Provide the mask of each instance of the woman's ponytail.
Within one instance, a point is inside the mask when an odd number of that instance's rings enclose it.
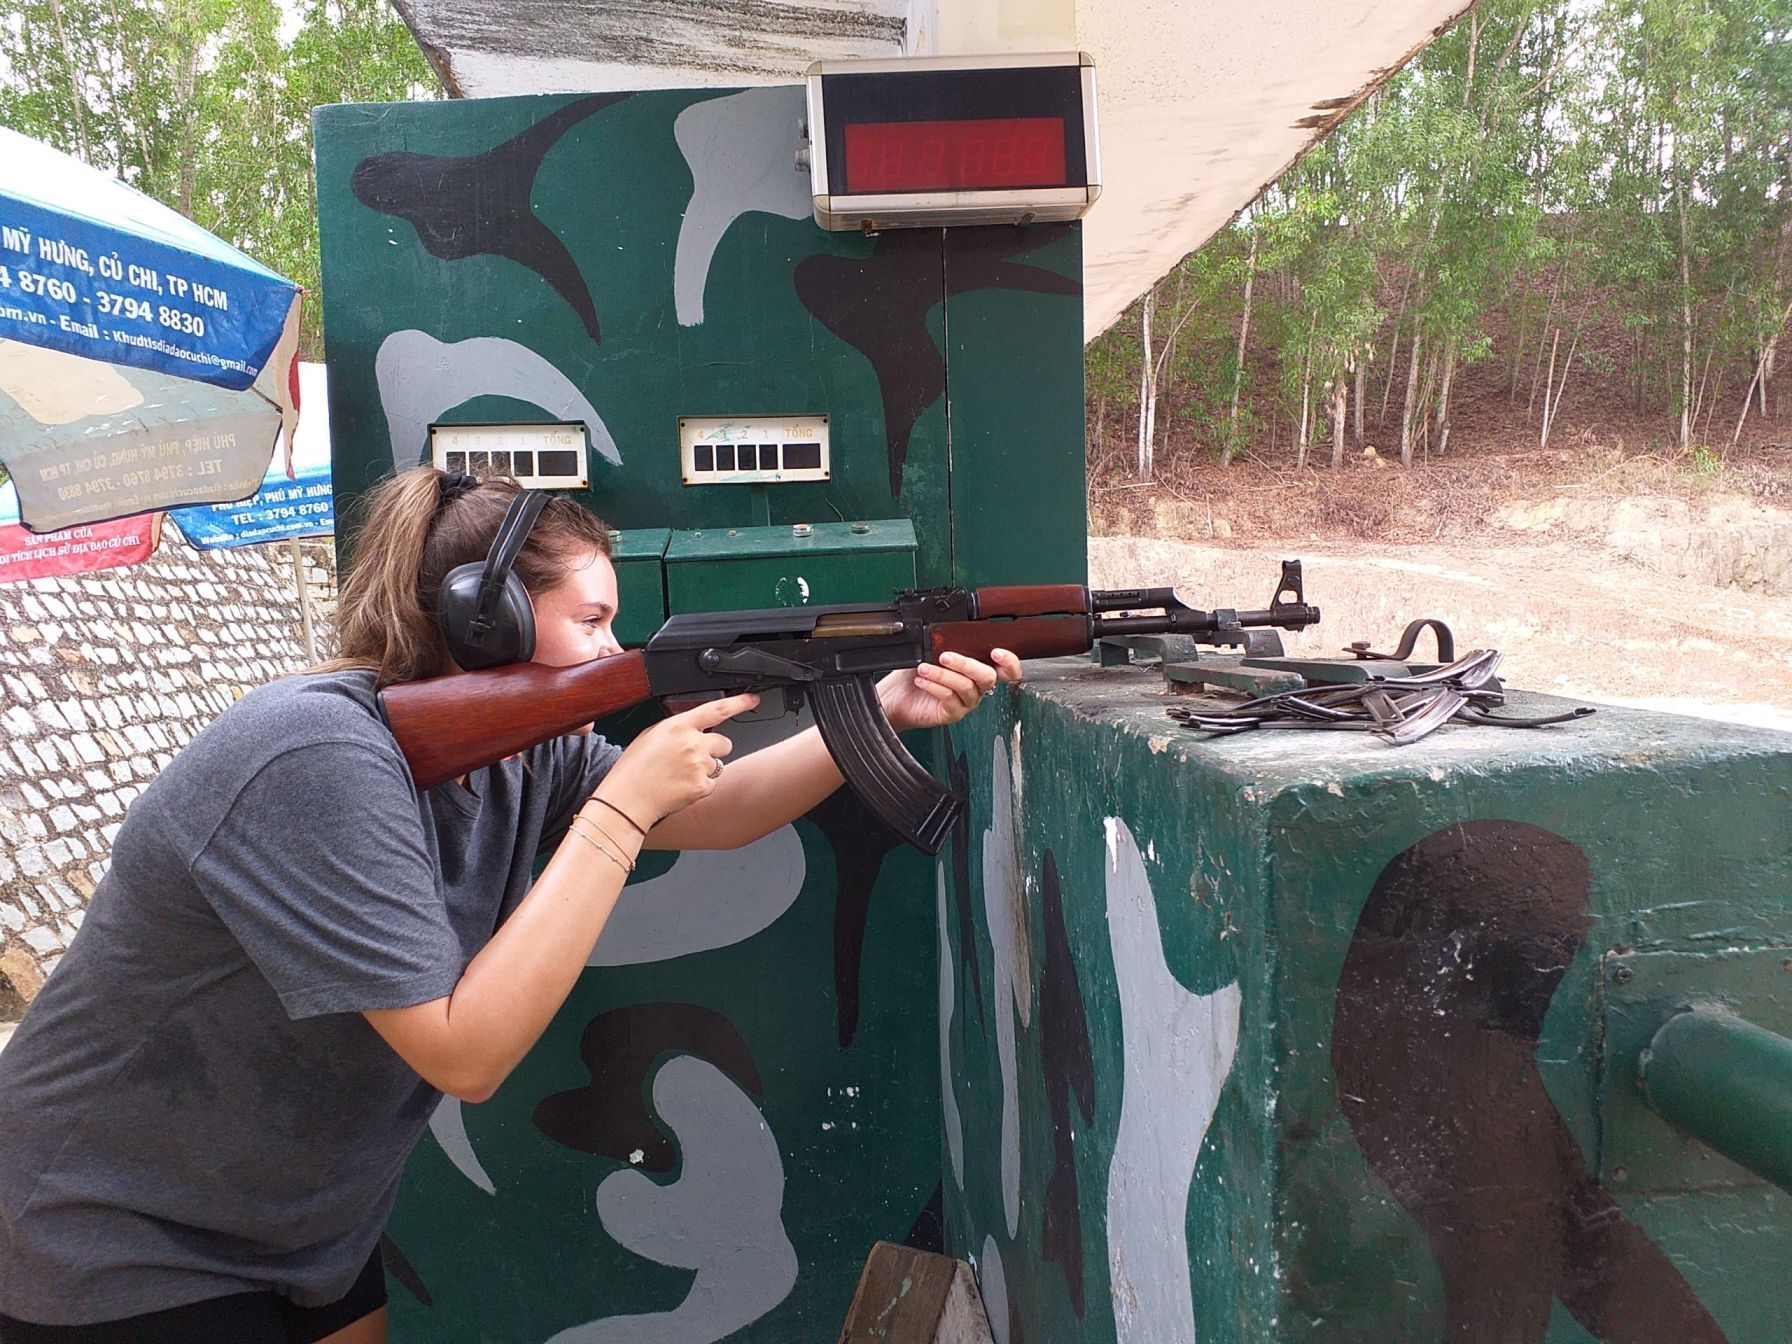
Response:
[[[307,670],[321,672],[355,668],[375,671],[378,687],[440,675],[454,668],[438,628],[435,597],[443,578],[453,567],[485,559],[506,509],[521,487],[508,478],[483,479],[470,489],[460,477],[454,489],[444,489],[451,478],[432,467],[417,467],[382,482],[360,500],[361,527],[352,549],[338,601],[338,657]],[[516,561],[515,572],[531,595],[547,592],[593,553],[610,556],[609,532],[601,520],[571,500],[558,496],[544,509]]]

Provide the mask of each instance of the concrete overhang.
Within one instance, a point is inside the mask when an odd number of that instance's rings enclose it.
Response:
[[[1471,7],[1474,0],[905,0],[394,0],[449,91],[458,97],[793,82],[814,59],[1081,49],[1097,64],[1104,194],[1085,221],[1086,338],[1104,331],[1137,296],[1226,224],[1376,87]]]

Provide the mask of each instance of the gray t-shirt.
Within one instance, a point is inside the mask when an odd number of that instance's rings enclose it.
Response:
[[[83,1325],[247,1290],[272,1290],[305,1307],[343,1295],[379,1241],[405,1158],[440,1096],[393,1052],[359,1013],[442,998],[528,888],[539,849],[553,845],[619,752],[598,736],[558,738],[510,760],[419,795],[378,712],[370,673],[297,675],[251,692],[196,737],[130,807],[80,930],[0,1058],[0,1313],[43,1324]]]

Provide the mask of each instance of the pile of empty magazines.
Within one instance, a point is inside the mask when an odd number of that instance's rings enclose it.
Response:
[[[1382,677],[1370,673],[1364,682],[1310,685],[1265,695],[1228,708],[1173,706],[1166,711],[1172,719],[1190,730],[1214,734],[1233,734],[1267,728],[1297,728],[1367,731],[1398,747],[1417,741],[1451,721],[1510,728],[1535,728],[1582,718],[1595,712],[1588,706],[1544,717],[1512,717],[1492,712],[1505,703],[1504,692],[1494,674],[1502,658],[1497,650],[1478,650],[1426,672]]]

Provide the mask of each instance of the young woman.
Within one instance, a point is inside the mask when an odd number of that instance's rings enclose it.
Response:
[[[574,985],[641,849],[728,848],[749,843],[807,811],[843,782],[813,728],[722,768],[732,744],[716,729],[757,701],[740,695],[663,719],[622,750],[589,733],[564,737],[419,795],[376,706],[380,686],[453,671],[432,605],[444,574],[485,557],[517,486],[417,468],[376,488],[341,597],[339,659],[251,692],[195,738],[130,807],[80,931],[0,1058],[0,1344],[379,1344],[386,1339],[384,1279],[377,1248],[405,1158],[443,1092],[473,1103],[489,1098],[539,1036]],[[537,662],[562,666],[613,653],[617,590],[605,526],[570,500],[554,499],[537,520],[515,566],[533,607]],[[1018,680],[1019,661],[998,651],[993,666],[954,656],[883,680],[879,700],[897,729],[944,725],[964,717],[999,680]]]

